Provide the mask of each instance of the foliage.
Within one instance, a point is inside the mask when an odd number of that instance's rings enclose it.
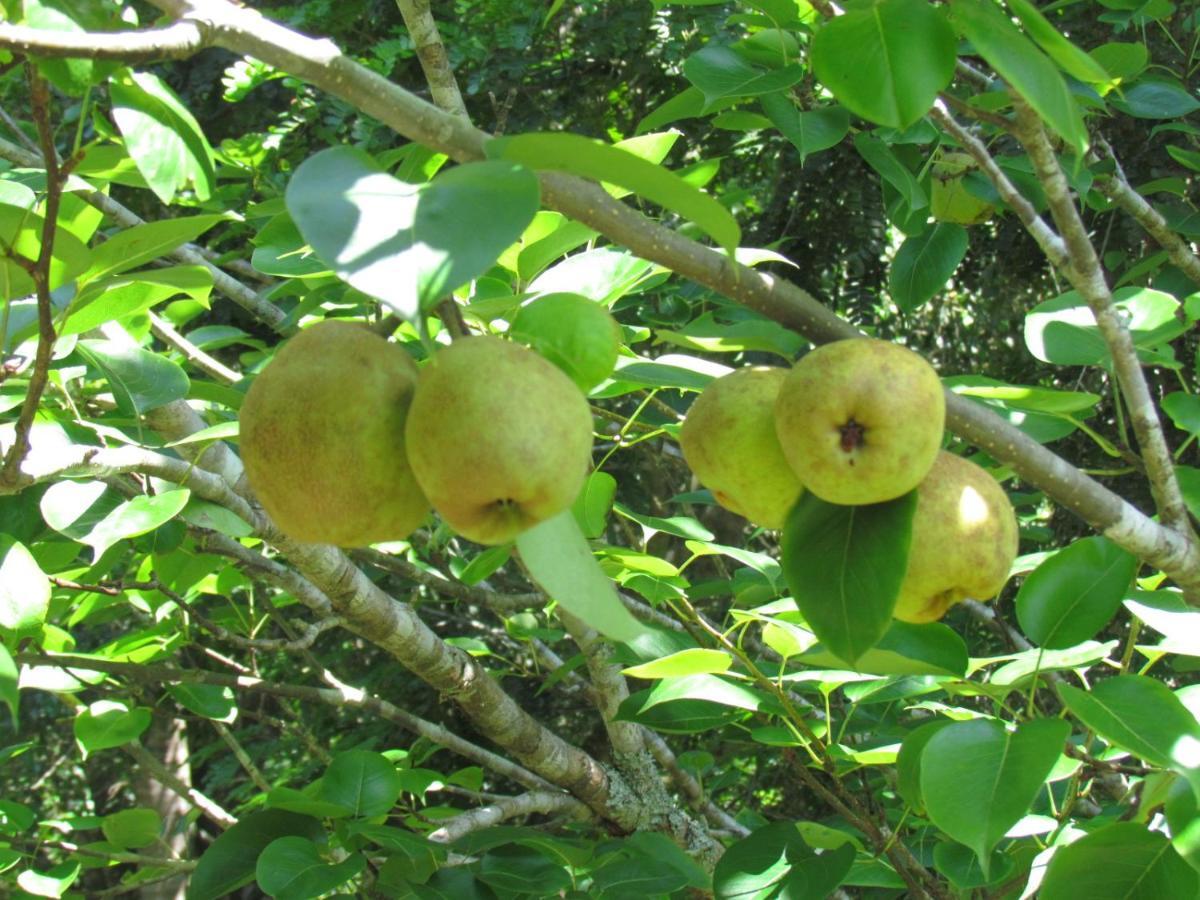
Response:
[[[4,0],[0,198],[0,452],[0,700],[10,714],[0,755],[0,877],[15,896],[87,896],[188,883],[187,896],[594,896],[897,896],[1190,897],[1200,895],[1200,694],[1192,682],[1200,647],[1200,468],[1184,464],[1200,429],[1196,180],[1200,167],[1200,11],[1168,0],[1088,0],[1039,8],[1028,0],[851,0],[840,11],[814,0],[538,4],[469,0],[435,6],[449,70],[420,26],[386,0],[262,4],[268,18],[336,41],[350,60],[292,35],[289,52],[249,11],[215,0],[226,27],[203,33],[218,46],[140,56],[121,41],[154,21],[144,4],[119,0]],[[421,362],[462,331],[511,335],[566,370],[588,396],[597,435],[592,470],[573,508],[498,548],[473,545],[432,515],[409,539],[345,552],[289,541],[254,504],[235,452],[241,398],[289,334],[327,319],[363,320]],[[781,533],[756,528],[718,506],[683,464],[677,430],[697,392],[734,367],[789,364],[813,343],[849,335],[849,324],[924,353],[950,393],[946,447],[983,465],[1004,485],[1020,517],[1022,552],[999,599],[956,605],[943,622],[915,626],[891,618],[907,557],[914,497],[853,509],[802,496]],[[424,83],[455,71],[467,113],[496,140],[397,89]],[[949,182],[977,201],[967,224],[942,213]],[[119,50],[60,52],[66,36]],[[185,0],[152,0],[178,18]]]

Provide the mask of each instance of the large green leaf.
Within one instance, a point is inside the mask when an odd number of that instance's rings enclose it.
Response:
[[[396,803],[402,788],[402,782],[394,764],[381,754],[363,750],[354,750],[338,754],[331,761],[321,782],[319,796],[321,800],[344,806],[354,816],[369,818],[386,814]]]
[[[377,298],[404,317],[411,318],[458,287],[487,272],[503,250],[518,239],[538,209],[539,190],[535,174],[520,166],[498,160],[466,164],[446,171],[430,182],[415,185],[401,182],[382,170],[370,156],[348,146],[320,151],[299,166],[287,187],[286,202],[293,221],[316,253],[341,278],[364,293]]]
[[[1104,67],[1055,29],[1030,0],[1006,0],[1007,4],[1017,16],[1025,30],[1059,67],[1080,81],[1087,83],[1102,84],[1109,82],[1112,78]]]
[[[94,560],[99,559],[107,549],[121,540],[142,535],[174,519],[186,505],[190,496],[188,489],[168,490],[156,495],[141,495],[124,502],[93,527],[90,532],[79,539],[93,548]]]
[[[355,852],[335,864],[328,863],[322,856],[319,847],[307,838],[293,835],[278,838],[268,844],[258,857],[255,873],[259,887],[266,893],[277,900],[307,900],[331,892],[359,873],[366,866],[366,859]]]
[[[1136,822],[1119,822],[1102,828],[1055,852],[1040,885],[1038,896],[1044,900],[1075,900],[1086,897],[1090,900],[1159,900],[1195,897],[1200,886],[1200,875],[1176,851],[1167,837]]]
[[[26,263],[38,260],[42,244],[43,217],[25,208],[0,203],[0,246],[6,249],[0,256],[0,301],[7,307],[8,302],[33,292],[34,284],[26,269],[9,257],[20,256]],[[81,241],[69,232],[58,230],[55,234],[49,272],[49,287],[53,290],[70,281],[89,264],[90,252]]]
[[[102,832],[106,840],[122,849],[139,849],[155,843],[159,840],[163,821],[157,811],[147,808],[132,808],[123,810],[104,816],[101,826]]]
[[[806,621],[823,645],[840,658],[853,665],[884,636],[892,622],[892,614],[906,568],[916,496],[915,491],[883,504],[849,507],[828,503],[805,491],[790,514],[781,537],[781,564],[788,584]]]
[[[1138,675],[1121,675],[1098,682],[1089,692],[1066,684],[1058,685],[1059,693],[1065,705],[1084,725],[1115,746],[1135,755],[1151,765],[1174,769],[1188,779],[1200,798],[1200,725],[1195,716],[1166,685],[1150,677]]]
[[[93,250],[90,267],[80,276],[80,282],[87,282],[124,272],[161,257],[199,236],[227,217],[223,215],[208,214],[170,219],[145,223],[128,228],[114,235]]]
[[[562,860],[535,848],[513,843],[492,848],[483,857],[477,870],[477,876],[480,881],[498,890],[505,896],[535,894],[539,896],[552,896],[560,894],[572,886],[572,877],[563,864]]]
[[[1061,365],[1111,365],[1111,356],[1089,307],[1077,292],[1071,291],[1031,308],[1026,316],[1024,332],[1026,345],[1032,354],[1040,360]],[[1143,362],[1173,363],[1169,348],[1159,349],[1186,331],[1189,325],[1177,316],[1179,301],[1169,294],[1144,287],[1128,286],[1113,292],[1114,304],[1125,321]]]
[[[569,133],[536,133],[499,138],[488,142],[486,149],[489,157],[517,162],[535,169],[548,169],[567,172],[595,180],[617,185],[663,207],[700,227],[728,252],[733,252],[740,240],[740,228],[728,210],[712,197],[689,184],[677,175],[664,168],[621,148]]]
[[[886,143],[874,134],[867,132],[860,132],[854,139],[855,148],[868,164],[890,185],[899,193],[910,210],[919,210],[928,206],[928,197],[915,176],[900,160]]]
[[[106,323],[141,313],[181,293],[206,306],[213,286],[213,277],[208,269],[198,266],[180,266],[165,268],[97,281],[80,291],[72,305],[68,318],[59,331],[59,337],[85,333]]]
[[[839,105],[835,105],[803,111],[799,110],[785,91],[762,95],[759,101],[765,113],[780,131],[795,147],[803,165],[808,156],[837,145],[849,133],[850,119],[847,110]]]
[[[776,69],[766,70],[755,66],[730,47],[710,44],[688,58],[683,65],[683,74],[703,95],[705,101],[703,111],[711,111],[725,99],[738,99],[772,93],[787,88],[796,83],[804,76],[804,68],[799,65],[791,65]]]
[[[855,857],[855,847],[849,840],[818,855],[805,841],[796,823],[784,821],[767,824],[730,846],[718,862],[713,874],[713,893],[718,900],[767,900],[774,897],[789,900],[822,900],[832,894],[848,873]]]
[[[1023,817],[1059,758],[1070,732],[1069,724],[1059,719],[1039,719],[1027,722],[1010,732],[999,722],[981,719],[951,724],[931,736],[921,754],[920,789],[928,817],[949,836],[975,850],[986,877],[989,871],[992,849],[1016,822]]]
[[[907,238],[898,250],[889,270],[889,289],[898,307],[905,312],[912,312],[942,290],[966,254],[969,243],[966,228],[953,223],[938,223],[926,231]]]
[[[188,884],[186,900],[219,900],[253,881],[257,859],[264,848],[277,838],[284,836],[302,836],[316,841],[323,833],[320,824],[313,818],[279,810],[263,810],[246,814],[233,826],[216,837],[201,856]]]
[[[858,659],[855,667],[858,671],[884,675],[965,675],[969,663],[966,643],[954,630],[939,622],[916,624],[893,620],[882,638]],[[848,664],[818,644],[799,655],[798,660],[808,665],[830,668],[843,668]]]
[[[27,547],[7,536],[0,536],[0,628],[16,631],[40,625],[45,620],[51,596],[50,582]]]
[[[127,413],[139,416],[153,409],[184,398],[188,395],[190,381],[183,369],[163,356],[143,348],[113,341],[80,340],[75,350],[105,376],[119,406]]]
[[[520,556],[532,579],[557,603],[601,633],[616,641],[629,641],[645,629],[629,612],[622,603],[611,580],[602,571],[570,510],[566,510],[517,536],[516,545]]]
[[[208,200],[214,188],[215,178],[213,152],[198,122],[165,82],[152,73],[127,71],[109,81],[113,118],[124,139],[126,148],[149,187],[164,204],[170,204],[179,191],[190,183],[199,201]]]
[[[85,756],[100,750],[118,747],[138,738],[151,724],[152,711],[144,707],[129,708],[125,703],[103,700],[94,703],[79,712],[74,721],[74,731],[75,737]]]
[[[904,129],[918,121],[931,107],[938,93],[952,81],[956,60],[955,36],[942,11],[922,0],[883,0],[865,7],[852,7],[820,28],[812,41],[811,62],[818,78],[849,110],[868,120],[891,128]]]
[[[1056,67],[1008,18],[992,0],[950,0],[951,16],[958,31],[970,41],[975,51],[987,61],[1036,112],[1081,156],[1088,147],[1088,136],[1082,117],[1062,76]]]
[[[1092,638],[1112,620],[1128,591],[1139,564],[1137,558],[1102,536],[1093,536],[1079,540],[1045,560],[1022,583],[1015,600],[1018,619],[1024,632],[1038,645],[1052,649],[1065,649]]]

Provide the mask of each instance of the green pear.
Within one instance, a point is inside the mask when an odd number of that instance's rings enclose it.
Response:
[[[968,153],[946,153],[932,167],[930,207],[933,216],[937,221],[967,225],[977,224],[989,220],[995,209],[991,203],[972,194],[965,185],[966,174],[977,167],[975,160]]]
[[[940,448],[945,416],[944,392],[935,371],[922,357],[903,347],[881,340],[864,338],[839,341],[816,348],[799,360],[784,380],[775,407],[777,433],[785,457],[805,488],[827,502],[845,505],[872,504],[894,499],[915,488],[929,471]]]
[[[491,335],[462,339],[440,350],[422,370],[407,423],[407,447],[416,478],[438,513],[456,532],[480,544],[500,544],[512,540],[517,534],[569,507],[582,487],[591,462],[592,416],[583,394],[566,374],[531,349]]]
[[[719,504],[756,524],[770,528],[782,528],[788,513],[802,492],[802,485],[785,458],[776,433],[774,409],[779,390],[788,372],[784,368],[757,366],[739,369],[710,383],[691,406],[679,434],[679,442],[686,461],[702,484],[709,488]]]
[[[405,421],[417,380],[417,366],[403,349],[355,323],[327,319],[288,340],[250,387],[240,411],[240,449],[248,480],[261,504],[280,529],[295,540],[351,547],[407,537],[427,515],[429,507],[408,463],[405,450]]]
[[[907,572],[902,583],[894,617],[908,622],[921,623],[939,620],[952,605],[968,597],[980,600],[991,600],[1005,584],[1018,549],[1018,525],[1008,496],[986,469],[943,450],[918,489]]]

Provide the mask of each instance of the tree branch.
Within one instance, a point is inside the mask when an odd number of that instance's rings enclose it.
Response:
[[[125,751],[160,783],[192,804],[211,821],[222,829],[226,829],[236,824],[238,820],[218,804],[196,789],[184,783],[141,745],[135,741],[121,746]]]
[[[501,799],[493,803],[459,815],[443,823],[439,828],[428,835],[429,840],[439,843],[449,844],[471,832],[486,828],[512,818],[538,813],[545,814],[565,813],[575,820],[583,820],[590,817],[590,809],[569,795],[555,792],[540,791]]]
[[[1196,541],[1175,473],[1173,460],[1131,336],[1114,303],[1101,264],[1072,197],[1069,186],[1039,117],[1021,98],[1014,97],[1018,125],[1017,136],[1032,160],[1036,174],[1045,191],[1049,209],[1068,247],[1068,260],[1062,269],[1072,285],[1088,305],[1112,357],[1114,368],[1146,468],[1148,478],[1163,522],[1190,542]]]
[[[50,58],[84,58],[144,62],[166,59],[186,59],[205,47],[203,33],[194,21],[180,20],[166,27],[136,31],[101,33],[90,33],[49,30],[5,23],[0,23],[0,46],[20,54]]]
[[[432,99],[436,106],[450,114],[469,119],[465,105],[434,18],[431,12],[429,0],[396,0],[397,6],[413,41],[418,59],[431,90]]]

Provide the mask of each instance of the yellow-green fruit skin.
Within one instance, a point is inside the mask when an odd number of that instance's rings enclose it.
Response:
[[[283,532],[295,540],[354,547],[407,537],[428,515],[429,506],[406,459],[405,422],[417,381],[417,366],[403,349],[355,323],[326,320],[289,339],[250,387],[240,411],[240,449],[249,483],[266,511]]]
[[[1018,525],[1007,494],[985,469],[944,450],[918,489],[908,566],[894,613],[895,618],[918,624],[939,620],[951,606],[967,597],[988,601],[1002,589],[1018,550]]]
[[[937,221],[967,225],[979,224],[990,219],[994,211],[993,205],[969,192],[964,183],[966,173],[976,167],[976,162],[968,153],[951,153],[944,155],[932,168],[930,208],[933,216]]]
[[[945,415],[944,391],[935,371],[922,357],[896,344],[862,337],[819,346],[798,361],[784,381],[775,406],[776,430],[785,457],[805,488],[828,502],[845,505],[859,505],[883,502],[901,496],[917,486],[932,466],[941,444]]]
[[[407,425],[408,454],[419,483],[442,518],[461,535],[480,544],[505,544],[523,531],[569,507],[582,487],[591,461],[592,417],[586,399],[566,374],[532,350],[495,336],[463,338],[437,352],[422,370]]]
[[[709,489],[719,504],[756,524],[769,528],[782,528],[788,513],[804,489],[785,458],[776,433],[774,411],[777,397],[788,370],[776,367],[757,366],[739,369],[712,382],[694,401],[680,431],[679,442],[686,461],[701,483]]]

